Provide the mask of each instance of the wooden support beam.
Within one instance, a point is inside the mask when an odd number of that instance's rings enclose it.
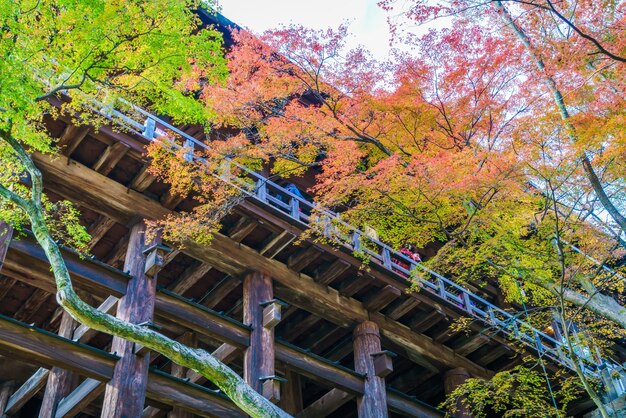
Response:
[[[447,371],[444,378],[444,388],[446,395],[450,394],[458,387],[463,384],[466,380],[470,378],[470,375],[466,369],[462,368],[455,368],[455,369]],[[469,409],[462,401],[462,399],[457,399],[456,405],[457,411],[451,415],[455,418],[471,418],[472,416]]]
[[[118,162],[122,159],[129,149],[126,145],[121,142],[116,142],[105,149],[96,162],[92,167],[92,169],[104,175],[106,175],[110,173]]]
[[[420,304],[419,300],[409,297],[397,305],[389,309],[387,315],[390,319],[394,320],[398,320],[408,313]]]
[[[294,415],[303,410],[302,388],[299,374],[288,367],[285,372],[285,378],[288,380],[281,385],[283,390],[279,405],[283,410],[291,415]]]
[[[91,128],[87,126],[77,126],[72,124],[68,124],[64,130],[56,145],[61,149],[60,154],[67,156],[71,155],[74,151],[80,144],[87,135]]]
[[[48,375],[46,388],[39,414],[39,418],[54,418],[60,401],[69,394],[73,387],[77,382],[77,377],[69,371],[57,367],[53,367]],[[58,335],[65,338],[72,338],[74,331],[77,326],[77,322],[66,312],[63,312],[61,320]]]
[[[207,297],[202,301],[202,305],[207,307],[211,309],[215,308],[226,296],[241,285],[241,280],[235,277],[228,276],[224,278],[211,289]]]
[[[54,418],[70,418],[81,412],[105,391],[106,384],[95,379],[87,378],[72,392],[62,399],[57,408]]]
[[[5,418],[6,416],[4,412],[10,397],[14,389],[15,382],[11,380],[3,382],[3,383],[0,387],[0,417]]]
[[[193,286],[213,268],[207,263],[201,263],[198,265],[194,265],[186,269],[178,280],[168,287],[172,292],[177,294],[182,295]]]
[[[380,311],[401,295],[401,290],[391,285],[387,285],[373,296],[374,297],[369,298],[365,304],[366,309],[369,311]]]
[[[322,249],[315,245],[311,245],[311,246],[305,249],[299,251],[295,254],[289,257],[287,264],[289,268],[297,272],[299,272],[319,258],[323,253]]]
[[[91,226],[89,227],[88,232],[90,234],[91,238],[88,245],[90,249],[93,249],[97,244],[104,236],[115,224],[114,220],[103,215],[101,215],[100,219]]]
[[[36,394],[45,386],[49,372],[49,370],[45,368],[40,368],[19,388],[12,394],[7,403],[4,413],[10,416],[15,414]]]
[[[273,258],[277,255],[286,247],[295,240],[296,236],[288,231],[284,231],[279,234],[273,238],[266,244],[263,247],[259,252],[260,255],[270,258]]]
[[[137,354],[135,343],[114,336],[112,344],[112,351],[118,354],[121,358],[116,364],[115,371],[111,380],[106,387],[102,413],[102,418],[112,418],[125,416],[132,417],[140,416],[144,408],[144,402],[147,380],[149,356],[141,356]],[[128,284],[127,293],[118,303],[117,318],[136,324],[153,321],[157,277],[148,277],[145,273],[145,250],[155,243],[146,241],[146,232],[147,228],[145,222],[139,222],[132,227],[123,271],[128,271],[132,278]]]
[[[334,281],[338,277],[350,268],[351,266],[349,263],[341,259],[337,259],[331,264],[326,268],[316,273],[315,279],[319,284],[323,285],[327,285]]]
[[[294,417],[299,418],[315,418],[328,416],[330,415],[346,403],[355,398],[355,395],[343,391],[335,388],[326,393],[326,394],[314,402],[301,412]]]
[[[272,279],[268,274],[261,272],[254,272],[247,275],[244,280],[243,291],[243,319],[245,324],[251,326],[250,343],[244,354],[244,380],[257,392],[262,393],[262,378],[275,375],[274,359],[275,355],[274,340],[274,329],[268,329],[263,326],[263,304],[273,299],[273,292]]]
[[[252,220],[246,216],[242,216],[228,232],[228,236],[233,240],[237,242],[243,241],[258,225],[257,221]]]
[[[15,313],[13,316],[16,320],[24,322],[31,322],[30,320],[52,295],[52,294],[44,290],[40,289],[36,289],[33,293]]]
[[[132,180],[129,186],[129,188],[141,193],[147,189],[156,179],[154,176],[149,173],[149,164],[145,164],[140,170],[137,174]]]
[[[467,338],[463,338],[461,341],[456,343],[454,347],[456,353],[465,356],[470,354],[489,342],[488,338],[485,334],[478,333],[478,334],[471,336]]]
[[[376,375],[374,367],[374,360],[372,355],[381,351],[379,327],[376,323],[369,321],[364,321],[356,326],[354,333],[354,352],[355,370],[365,375],[365,386],[363,396],[357,397],[358,418],[388,418],[387,400],[385,386],[385,379]]]
[[[172,411],[168,413],[167,418],[193,418],[193,414],[181,407],[175,406]],[[191,347],[196,347],[197,344],[195,336],[191,332],[186,332],[180,337],[179,341],[184,344]],[[187,374],[187,369],[175,363],[172,363],[171,368],[171,375],[175,377],[182,378],[186,378]]]

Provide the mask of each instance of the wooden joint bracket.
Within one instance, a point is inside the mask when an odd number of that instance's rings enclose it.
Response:
[[[269,400],[273,403],[278,403],[280,400],[280,386],[281,382],[287,382],[287,379],[274,375],[269,376],[265,376],[258,379],[262,382],[262,396]]]
[[[165,262],[165,255],[173,250],[163,245],[159,244],[155,244],[144,250],[143,253],[146,257],[144,272],[148,277],[154,277],[160,270],[164,266]]]
[[[375,375],[379,377],[383,378],[392,373],[393,371],[393,358],[398,355],[388,350],[384,350],[379,352],[373,353],[371,355],[373,359],[374,369]]]
[[[282,307],[287,307],[288,305],[284,302],[280,300],[276,299],[271,300],[266,302],[261,303],[260,306],[263,307],[263,327],[267,329],[273,329],[280,321],[282,317]]]

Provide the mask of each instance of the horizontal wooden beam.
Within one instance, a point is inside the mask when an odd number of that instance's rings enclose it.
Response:
[[[10,355],[14,359],[46,366],[56,366],[105,383],[111,378],[114,366],[118,358],[114,355],[58,336],[48,332],[19,322],[4,316],[0,316],[0,352]],[[247,416],[225,397],[204,388],[173,377],[158,370],[151,370],[149,374],[147,393],[149,399],[165,404],[181,406],[201,416],[214,416],[238,418]]]

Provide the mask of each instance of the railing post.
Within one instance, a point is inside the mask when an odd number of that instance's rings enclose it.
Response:
[[[444,281],[440,278],[439,277],[437,278],[438,290],[439,296],[445,300],[446,299],[445,296],[446,291],[445,289],[445,285]]]
[[[299,201],[295,197],[291,197],[290,202],[290,206],[291,216],[297,220],[301,219],[300,218],[300,214]]]
[[[266,182],[264,179],[260,179],[257,181],[256,194],[258,198],[258,199],[266,203],[267,201],[267,189]]]
[[[473,315],[472,303],[471,302],[469,295],[466,291],[463,291],[462,294],[463,301],[465,308],[465,310],[469,313],[467,314]]]
[[[187,151],[184,156],[184,159],[189,162],[192,162],[194,157],[194,143],[191,139],[186,139],[185,141],[184,148],[188,150]]]
[[[153,140],[155,137],[156,125],[156,121],[149,117],[145,119],[144,126],[143,136],[144,136],[150,140]]]
[[[360,235],[359,231],[354,231],[352,235],[352,244],[354,251],[359,251],[361,246],[360,239]]]
[[[386,268],[391,269],[392,265],[391,260],[391,256],[389,248],[385,246],[383,246],[382,255],[383,259],[383,263]]]

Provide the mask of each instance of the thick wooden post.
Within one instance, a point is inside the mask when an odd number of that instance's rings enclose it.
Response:
[[[272,279],[267,273],[253,272],[245,277],[243,285],[243,322],[253,328],[250,334],[250,346],[246,349],[244,357],[244,380],[259,393],[263,393],[264,382],[260,379],[274,375],[274,361],[275,357],[274,336],[274,329],[263,326],[263,314],[264,308],[263,304],[273,299]],[[265,393],[263,396],[276,394]],[[265,387],[269,389],[269,384]]]
[[[149,361],[149,355],[137,355],[138,347],[134,343],[118,338],[113,338],[112,349],[120,358],[115,367],[113,376],[106,386],[101,418],[140,417],[143,412]],[[156,289],[156,277],[147,277],[144,271],[146,258],[144,251],[152,244],[145,241],[146,225],[141,222],[132,227],[127,250],[124,268],[132,277],[128,284],[126,295],[120,299],[118,306],[117,317],[133,323],[142,323],[152,321],[153,317]]]
[[[357,398],[358,418],[388,418],[386,392],[385,383],[385,379],[376,375],[375,371],[373,354],[380,353],[381,351],[380,335],[378,325],[370,321],[365,321],[356,326],[353,335],[354,358],[356,371],[366,375],[365,382],[364,393],[362,397]]]
[[[280,405],[281,409],[290,414],[295,415],[303,410],[303,406],[302,391],[300,377],[296,372],[288,368],[287,367],[285,374],[287,381],[283,384],[282,389]]]
[[[167,413],[167,418],[193,418],[193,413],[178,406],[174,406],[171,412]],[[171,375],[183,379],[187,377],[187,369],[175,363],[172,363],[171,368]],[[184,344],[192,347],[196,347],[195,337],[192,333],[186,332],[181,337],[179,341]]]
[[[470,378],[469,372],[465,368],[459,367],[454,369],[447,371],[444,378],[444,384],[445,394],[448,395],[454,391],[457,387],[463,384],[466,380]],[[458,399],[456,403],[457,407],[457,411],[453,415],[454,418],[471,418],[472,416],[470,413],[469,408],[463,405],[462,400]]]
[[[77,376],[69,371],[57,367],[53,367],[48,375],[46,387],[42,404],[40,409],[39,418],[54,418],[56,413],[57,406],[62,399],[68,395],[77,383]],[[63,312],[59,329],[59,335],[65,338],[72,339],[74,331],[78,324],[67,312]]]

